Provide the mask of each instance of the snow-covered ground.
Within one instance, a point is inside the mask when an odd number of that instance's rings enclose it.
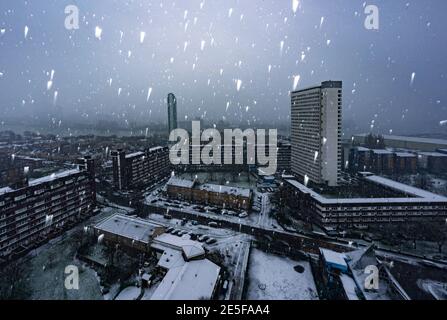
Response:
[[[115,299],[116,300],[137,300],[141,292],[141,288],[139,288],[134,286],[130,286],[125,288],[124,288]]]
[[[27,275],[30,295],[30,299],[37,300],[47,299],[52,300],[102,300],[103,298],[97,275],[95,271],[79,261],[74,257],[78,246],[77,239],[73,237],[76,232],[83,230],[84,226],[94,224],[116,212],[117,209],[109,207],[101,208],[101,213],[84,222],[55,239],[31,252],[23,259],[28,271]],[[65,276],[65,268],[70,265],[79,267],[79,290],[66,290],[64,286]]]
[[[318,300],[318,296],[310,265],[308,262],[303,261],[297,262],[287,258],[265,253],[257,249],[252,249],[250,257],[248,272],[248,279],[249,283],[247,293],[247,300]],[[300,265],[305,269],[301,274],[294,270],[294,267]]]

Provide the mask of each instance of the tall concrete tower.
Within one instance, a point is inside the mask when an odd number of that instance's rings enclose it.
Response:
[[[341,154],[342,114],[342,81],[326,81],[320,85],[297,91],[291,93],[291,137],[292,151],[291,162],[292,172],[297,175],[308,179],[317,184],[326,184],[330,186],[336,186],[339,184],[342,164]]]
[[[173,93],[169,93],[167,100],[168,108],[168,130],[169,130],[168,134],[170,134],[173,130],[178,128],[177,119],[177,101],[175,96]]]

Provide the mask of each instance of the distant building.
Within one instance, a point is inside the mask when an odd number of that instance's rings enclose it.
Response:
[[[342,81],[327,81],[318,86],[312,87],[297,91],[291,93],[291,165],[292,173],[302,178],[307,177],[313,182],[317,184],[326,184],[330,186],[338,186],[340,179],[342,164],[341,136],[342,132]]]
[[[416,154],[407,152],[395,152],[383,149],[376,149],[372,150],[364,147],[355,147],[350,149],[349,166],[350,171],[355,172],[369,171],[378,174],[413,174],[417,172],[417,158]]]
[[[210,184],[203,184],[201,185],[193,181],[181,179],[172,176],[167,185],[167,192],[170,197],[181,200],[186,200],[204,204],[213,205],[229,209],[239,209],[248,210],[251,205],[251,201],[252,191],[249,189],[226,186]]]
[[[174,94],[170,93],[168,96],[167,100],[168,110],[168,136],[173,130],[178,128],[177,119],[177,100]]]
[[[373,172],[377,173],[378,174],[392,174],[394,171],[394,156],[392,152],[387,150],[381,149],[374,149],[373,151],[372,149],[371,160],[371,165]]]
[[[385,146],[389,148],[401,149],[418,150],[422,151],[431,152],[435,151],[439,149],[447,148],[447,140],[426,138],[412,137],[403,136],[383,135]],[[358,143],[363,144],[366,138],[369,134],[358,134],[353,136],[354,143]]]
[[[68,170],[37,179],[29,181],[27,185],[18,189],[7,187],[0,189],[0,258],[16,254],[21,254],[57,235],[65,229],[93,214],[96,204],[96,195],[94,165],[93,160],[87,157],[81,160],[77,169]]]
[[[417,171],[417,155],[412,153],[404,152],[396,152],[394,155],[394,159],[395,163],[394,167],[395,169],[395,173],[402,174],[415,174]]]
[[[170,172],[170,168],[169,151],[168,147],[155,147],[142,152],[138,152],[127,154],[124,150],[120,149],[111,153],[113,166],[113,177],[114,185],[117,190],[127,190],[147,184],[156,182],[168,176]]]
[[[418,152],[418,164],[421,169],[434,174],[442,174],[447,172],[447,154],[442,153],[438,152]]]

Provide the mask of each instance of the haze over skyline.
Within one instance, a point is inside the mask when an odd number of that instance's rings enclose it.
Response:
[[[377,5],[380,11],[380,30],[374,31],[364,29],[364,1],[327,1],[301,0],[295,13],[292,1],[189,1],[185,3],[179,1],[63,0],[4,0],[0,4],[0,122],[13,118],[47,119],[49,113],[52,121],[63,126],[66,121],[95,121],[99,119],[115,120],[121,125],[132,123],[167,122],[166,94],[174,92],[178,101],[178,121],[202,117],[210,122],[222,120],[254,126],[261,122],[275,126],[290,122],[290,90],[303,88],[327,80],[342,80],[344,87],[343,103],[344,119],[354,131],[391,133],[432,132],[446,132],[447,106],[445,64],[447,53],[444,34],[447,3],[436,1],[394,1],[378,0],[366,3]],[[66,15],[63,11],[67,5],[76,5],[80,11],[80,25],[78,30],[67,30],[64,26]]]

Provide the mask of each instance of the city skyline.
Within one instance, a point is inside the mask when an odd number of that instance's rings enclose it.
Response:
[[[295,9],[290,2],[265,1],[254,9],[251,4],[234,1],[223,4],[198,1],[187,5],[170,2],[155,4],[136,1],[129,3],[114,2],[112,6],[99,2],[93,5],[79,0],[80,25],[78,30],[66,30],[64,9],[71,1],[51,1],[44,10],[37,2],[5,1],[0,6],[5,18],[1,23],[0,46],[5,54],[0,58],[0,93],[2,97],[0,112],[7,126],[9,119],[22,117],[34,121],[54,122],[66,131],[72,119],[94,124],[97,119],[114,120],[122,127],[134,123],[165,122],[166,94],[176,91],[179,107],[179,121],[200,117],[211,122],[226,121],[240,121],[252,126],[261,123],[283,124],[289,121],[289,92],[329,79],[342,79],[345,84],[345,108],[343,117],[352,132],[409,133],[446,132],[442,117],[446,110],[444,88],[447,81],[440,65],[446,49],[441,38],[443,26],[442,8],[447,4],[400,1],[375,1],[380,13],[380,30],[365,30],[363,0],[347,6],[341,2],[300,1]],[[419,113],[422,107],[426,116],[421,120]],[[121,9],[127,17],[117,14]],[[34,55],[24,53],[33,49]],[[270,109],[276,116],[268,116]],[[168,26],[167,21],[176,22]]]

